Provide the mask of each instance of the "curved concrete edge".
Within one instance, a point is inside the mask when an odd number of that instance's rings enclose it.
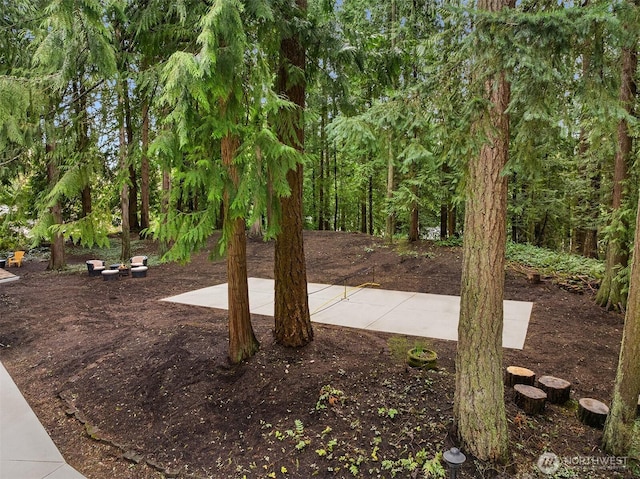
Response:
[[[1,362],[0,363],[0,478],[31,479],[82,479],[85,477],[67,464],[55,445]]]

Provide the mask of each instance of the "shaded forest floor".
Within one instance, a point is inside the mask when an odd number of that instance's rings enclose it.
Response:
[[[198,478],[423,477],[423,465],[456,443],[451,431],[454,387],[455,342],[424,339],[439,355],[439,370],[427,372],[406,367],[403,352],[417,339],[314,324],[315,341],[296,351],[280,347],[272,341],[273,318],[253,316],[253,325],[262,347],[253,359],[237,366],[227,364],[227,311],[160,302],[161,298],[227,281],[224,261],[211,262],[203,252],[187,264],[151,264],[148,278],[105,282],[81,272],[46,272],[46,263],[28,258],[17,282],[0,284],[0,358],[68,462],[90,479],[179,477]],[[583,425],[576,418],[576,400],[584,396],[610,401],[624,317],[598,308],[589,294],[576,294],[562,289],[547,277],[538,285],[529,284],[521,273],[509,268],[506,278],[506,299],[532,301],[534,305],[524,350],[504,350],[505,365],[530,367],[539,375],[554,375],[573,382],[572,401],[564,406],[548,405],[543,415],[528,417],[513,404],[512,390],[505,390],[512,454],[511,464],[498,472],[469,457],[458,478],[511,477],[526,479],[545,477],[535,466],[540,455],[547,450],[574,464],[563,465],[553,477],[634,477],[631,468],[609,470],[585,461],[607,460],[599,445],[602,432]],[[360,234],[306,232],[305,247],[309,282],[355,285],[373,281],[388,289],[459,295],[462,249],[425,242],[401,248],[386,247],[379,239]],[[248,244],[249,276],[273,278],[273,244],[251,239]],[[154,244],[141,242],[137,253],[154,254]],[[81,264],[90,257],[70,254],[68,263]],[[329,401],[328,389],[339,399]]]

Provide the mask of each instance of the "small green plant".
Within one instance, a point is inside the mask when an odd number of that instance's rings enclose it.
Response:
[[[334,406],[339,404],[343,405],[345,400],[345,395],[343,391],[335,388],[329,385],[326,385],[321,388],[320,393],[318,400],[316,404],[316,410],[320,410],[325,409],[329,406]]]
[[[392,408],[391,408],[382,407],[378,408],[378,415],[382,417],[388,417],[392,419],[397,415],[399,414],[399,410]]]

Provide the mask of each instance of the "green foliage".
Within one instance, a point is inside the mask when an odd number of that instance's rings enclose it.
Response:
[[[525,244],[508,243],[506,253],[508,260],[532,267],[540,271],[545,274],[558,274],[572,276],[582,276],[587,278],[600,279],[604,272],[604,265],[602,261],[568,253],[558,252]]]
[[[319,397],[318,398],[315,409],[318,410],[327,409],[328,406],[338,404],[336,403],[344,404],[346,399],[345,395],[343,391],[335,388],[330,385],[326,385],[321,388]]]

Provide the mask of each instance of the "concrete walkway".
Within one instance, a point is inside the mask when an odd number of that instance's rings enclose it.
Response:
[[[0,361],[0,479],[84,479],[84,476],[67,464],[44,428],[18,389],[16,385]]]
[[[308,283],[309,305],[313,322],[363,329],[439,339],[456,340],[460,307],[460,297],[450,296],[400,291],[386,290],[375,287],[350,287],[312,283]],[[504,310],[503,346],[507,348],[522,349],[525,341],[533,303],[518,301],[504,301]],[[162,299],[166,301],[222,309],[228,309],[226,283]],[[273,316],[274,288],[274,280],[249,277],[250,312],[254,314]]]

